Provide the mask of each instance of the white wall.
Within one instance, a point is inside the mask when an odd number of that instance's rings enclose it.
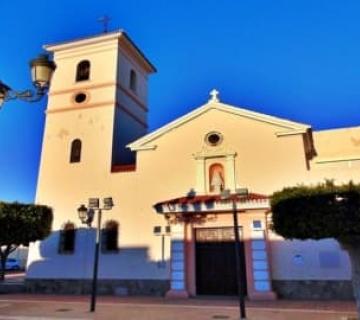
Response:
[[[351,276],[351,268],[349,258],[347,253],[341,249],[337,241],[332,239],[328,239],[319,241],[310,240],[304,241],[295,240],[291,241],[282,239],[279,237],[271,240],[272,262],[272,271],[273,279],[278,280],[348,280]]]
[[[40,278],[43,279],[88,279],[92,278],[93,272],[95,240],[95,234],[94,229],[82,229],[77,230],[76,237],[75,253],[71,254],[58,254],[59,236],[59,232],[54,232],[44,241],[31,244],[29,256],[27,278],[32,279]],[[106,279],[168,279],[169,271],[167,262],[165,269],[160,262],[160,255],[158,260],[151,260],[149,256],[148,247],[141,246],[137,247],[132,247],[120,246],[118,253],[100,253],[99,260],[99,278]]]

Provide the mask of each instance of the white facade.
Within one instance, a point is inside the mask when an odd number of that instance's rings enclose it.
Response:
[[[53,233],[47,240],[30,245],[27,278],[28,282],[79,280],[92,278],[94,230],[88,230],[80,224],[76,209],[90,197],[113,197],[115,205],[111,211],[104,212],[104,221],[114,220],[119,223],[119,251],[100,255],[99,279],[129,281],[118,285],[121,292],[131,292],[131,281],[139,283],[150,290],[158,290],[158,284],[181,296],[197,295],[200,284],[196,234],[199,229],[226,228],[233,226],[230,203],[221,204],[212,188],[212,168],[219,170],[217,182],[229,190],[245,187],[250,190],[249,198],[238,205],[246,267],[246,278],[248,294],[251,299],[274,298],[276,291],[287,285],[303,285],[304,281],[313,281],[313,286],[326,279],[333,287],[351,278],[348,257],[334,240],[314,241],[286,241],[271,232],[268,226],[270,216],[267,196],[284,187],[304,183],[317,183],[326,178],[337,182],[358,181],[360,170],[360,149],[352,141],[360,136],[360,128],[313,132],[310,126],[258,113],[221,103],[216,91],[205,105],[157,130],[147,135],[147,78],[155,69],[122,31],[100,36],[46,47],[54,56],[57,67],[50,90],[36,201],[54,208]],[[60,233],[67,220],[77,224],[75,251],[70,254],[58,254]],[[76,66],[83,60],[90,61],[90,79],[79,82],[75,82]],[[70,163],[71,142],[75,139],[81,140],[81,161]],[[172,233],[164,236],[164,248],[160,237],[153,233],[154,226],[161,226],[163,231],[170,221]],[[222,137],[218,144],[211,145],[206,139],[213,131]],[[76,103],[75,98],[81,92],[87,96],[84,102]],[[131,72],[136,72],[136,89],[131,88]],[[261,225],[259,230],[252,229],[255,221]]]

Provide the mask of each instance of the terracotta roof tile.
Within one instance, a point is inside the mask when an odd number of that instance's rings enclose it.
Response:
[[[186,204],[200,203],[215,202],[225,201],[227,200],[222,200],[220,195],[216,194],[212,195],[198,195],[181,197],[159,202],[154,206],[160,206],[170,204],[177,204],[181,205]],[[238,196],[234,194],[230,196],[229,200],[232,200],[237,199],[242,202],[246,201],[261,200],[268,200],[269,198],[268,196],[260,194],[254,193],[249,193],[248,195],[244,196]]]

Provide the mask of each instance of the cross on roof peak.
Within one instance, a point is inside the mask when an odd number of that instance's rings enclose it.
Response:
[[[219,102],[219,91],[215,89],[214,89],[210,91],[210,93],[211,99],[210,97],[209,102]]]

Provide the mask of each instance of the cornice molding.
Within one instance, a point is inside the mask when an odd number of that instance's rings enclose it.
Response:
[[[133,93],[128,89],[121,84],[119,82],[117,85],[117,89],[121,90],[123,92],[129,97],[143,110],[147,112],[148,112],[148,109],[146,105]]]
[[[101,107],[113,106],[115,105],[115,101],[103,101],[105,102],[93,103],[89,103],[77,105],[72,105],[64,107],[53,107],[50,109],[46,109],[45,112],[46,114],[50,114],[62,112],[78,111],[84,109],[94,108]]]
[[[204,148],[200,151],[193,154],[194,159],[199,160],[213,158],[217,158],[222,157],[227,158],[225,157],[230,157],[234,158],[237,154],[234,150],[228,147],[202,147]]]
[[[308,129],[300,129],[296,130],[293,130],[277,132],[275,133],[277,137],[287,136],[294,135],[304,134],[306,133]]]
[[[68,89],[67,89],[52,91],[49,92],[49,96],[53,96],[57,95],[70,93],[79,91],[92,89],[96,89],[113,86],[116,86],[116,82],[107,82],[95,84],[90,84],[81,86],[74,82],[74,86]]]
[[[320,158],[315,159],[315,163],[321,164],[328,163],[340,162],[355,161],[359,161],[360,159],[360,155],[355,155],[351,156],[335,157],[324,158],[318,157]]]
[[[116,103],[116,107],[117,107],[123,111],[133,119],[140,124],[145,128],[147,129],[148,127],[146,123],[141,119],[133,113],[127,108],[123,105],[117,102]]]
[[[94,89],[106,88],[107,87],[116,86],[117,89],[122,91],[124,93],[131,99],[135,102],[135,104],[143,110],[143,111],[148,112],[148,109],[144,103],[133,93],[125,87],[119,83],[113,82],[106,82],[102,83],[92,84],[88,82],[90,84],[80,86],[75,83],[73,84],[74,86],[68,89],[58,90],[49,92],[49,96],[54,96],[58,95],[65,94]]]
[[[142,66],[147,73],[151,73],[156,72],[156,69],[146,57],[143,53],[135,44],[127,34],[122,30],[119,30],[112,32],[93,36],[70,41],[67,41],[55,44],[44,45],[43,47],[46,51],[53,52],[57,54],[60,52],[62,53],[66,51],[70,53],[76,53],[76,51],[83,50],[84,46],[91,50],[91,47],[96,47],[100,44],[102,47],[106,42],[109,44],[117,43],[119,47],[124,49],[131,56],[138,61],[138,64]]]

